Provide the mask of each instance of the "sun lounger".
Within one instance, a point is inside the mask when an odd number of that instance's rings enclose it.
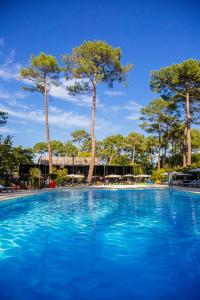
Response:
[[[173,185],[180,185],[185,181],[183,180],[175,180],[177,181],[173,181]]]
[[[200,181],[198,180],[194,180],[189,183],[188,184],[189,187],[191,187]]]
[[[191,183],[191,187],[196,187],[194,188],[200,187],[200,180],[196,180],[198,181],[192,184]]]
[[[2,185],[0,185],[0,192],[10,192],[14,191],[13,187],[6,187]]]
[[[184,181],[183,181],[182,185],[186,187],[189,186],[190,183],[191,185],[192,181],[190,180],[186,180]]]

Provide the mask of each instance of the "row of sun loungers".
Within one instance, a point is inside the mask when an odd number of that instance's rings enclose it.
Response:
[[[196,187],[196,188],[200,187],[200,180],[191,180],[193,181],[185,180],[176,180],[178,181],[174,181],[173,184],[173,185],[177,186],[192,187]]]

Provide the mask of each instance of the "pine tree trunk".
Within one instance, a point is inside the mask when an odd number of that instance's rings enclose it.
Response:
[[[153,166],[153,151],[150,147],[150,166]]]
[[[167,167],[166,166],[166,162],[167,152],[167,147],[165,143],[164,152],[162,164],[163,168]]]
[[[157,169],[160,170],[160,165],[161,155],[160,151],[161,153],[161,138],[160,125],[159,126],[159,131],[158,146],[158,162]]]
[[[52,173],[52,155],[50,141],[49,123],[48,120],[48,96],[49,96],[47,88],[45,86],[44,97],[45,106],[44,104],[45,117],[45,121],[46,135],[46,136],[48,152],[49,166],[49,174]]]
[[[88,175],[87,181],[90,185],[92,182],[92,180],[94,168],[95,163],[96,151],[96,141],[94,133],[95,120],[96,104],[96,83],[94,82],[93,98],[92,107],[91,122],[91,126],[90,131],[92,147],[91,154],[91,158]]]
[[[111,156],[109,158],[108,165],[111,165],[113,158],[113,154],[111,154]]]
[[[186,119],[187,135],[187,166],[190,166],[191,164],[191,157],[192,153],[191,146],[191,123],[190,106],[190,99],[188,91],[186,94]]]
[[[185,124],[184,133],[183,148],[183,167],[185,168],[187,165],[187,155],[186,157],[187,151],[187,127]]]
[[[132,158],[132,162],[133,166],[135,162],[135,154],[136,150],[135,152],[135,146],[133,146]]]

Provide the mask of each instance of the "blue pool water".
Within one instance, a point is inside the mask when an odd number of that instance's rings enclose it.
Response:
[[[200,299],[200,195],[164,190],[135,190],[131,191],[115,190],[75,190],[48,193],[21,200],[7,202],[0,205],[0,300],[30,300],[34,299],[63,300],[98,300],[139,299],[193,300]]]

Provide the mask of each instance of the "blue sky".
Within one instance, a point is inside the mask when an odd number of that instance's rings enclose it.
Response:
[[[149,89],[150,71],[190,58],[200,59],[200,3],[194,0],[188,1],[149,1],[107,0],[49,1],[23,1],[1,0],[0,7],[0,107],[9,113],[8,124],[0,130],[5,134],[10,134],[14,136],[14,141],[16,145],[30,146],[39,141],[45,140],[43,105],[42,95],[25,92],[21,89],[23,83],[17,79],[19,68],[26,65],[31,54],[37,54],[42,51],[57,56],[60,61],[60,54],[70,53],[72,48],[78,46],[85,40],[101,39],[106,41],[115,47],[121,47],[123,54],[122,63],[131,63],[135,66],[128,78],[128,88],[116,84],[113,89],[109,89],[105,86],[100,86],[98,92],[98,101],[96,127],[96,136],[100,139],[111,134],[121,133],[125,135],[132,131],[139,130],[139,109],[157,96]],[[74,97],[69,96],[63,85],[58,89],[52,88],[50,102],[50,126],[52,139],[60,139],[65,142],[70,136],[70,131],[83,128],[89,130],[90,122],[91,100],[88,96]]]

